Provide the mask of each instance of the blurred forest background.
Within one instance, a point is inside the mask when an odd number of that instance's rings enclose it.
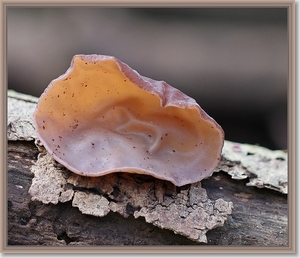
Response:
[[[163,80],[195,99],[205,111],[223,127],[227,140],[261,145],[273,149],[287,149],[287,95],[288,57],[287,8],[119,8],[97,7],[85,8],[81,7],[53,8],[9,7],[7,14],[7,42],[8,88],[39,97],[51,80],[66,72],[74,54],[101,54],[114,56],[126,63],[142,75],[157,80]]]

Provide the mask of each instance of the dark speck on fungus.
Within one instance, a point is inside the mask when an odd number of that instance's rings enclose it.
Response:
[[[142,76],[123,62],[114,57],[99,55],[75,55],[67,72],[51,82],[40,98],[34,116],[34,121],[38,136],[48,152],[52,154],[53,158],[75,173],[86,176],[96,177],[119,171],[151,175],[157,178],[170,181],[178,187],[199,181],[211,175],[219,161],[224,141],[224,133],[221,127],[197,104],[195,100],[163,81],[158,81]],[[60,138],[60,145],[53,144],[52,140]],[[52,152],[57,148],[62,152]]]

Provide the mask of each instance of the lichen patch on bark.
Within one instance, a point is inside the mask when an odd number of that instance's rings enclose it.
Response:
[[[150,176],[126,173],[116,173],[94,178],[79,176],[69,171],[55,161],[47,152],[39,155],[37,162],[31,169],[34,174],[32,184],[29,190],[33,200],[38,200],[46,204],[51,203],[55,204],[72,200],[72,205],[77,208],[84,214],[102,217],[108,214],[110,211],[119,213],[125,217],[132,215],[136,218],[141,217],[145,218],[145,221],[163,229],[169,229],[176,233],[198,242],[207,242],[206,232],[216,227],[222,226],[226,220],[228,215],[232,213],[233,204],[222,199],[214,200],[209,199],[205,189],[201,187],[201,182],[199,182],[181,187],[177,187],[170,182],[157,179]]]

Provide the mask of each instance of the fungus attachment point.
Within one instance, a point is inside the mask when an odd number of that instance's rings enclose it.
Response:
[[[147,174],[157,178],[170,181],[178,186],[196,182],[210,176],[219,162],[224,141],[224,133],[222,129],[193,99],[162,81],[156,81],[140,75],[124,63],[114,57],[99,55],[75,55],[67,72],[50,83],[40,98],[34,116],[34,121],[39,138],[53,158],[75,173],[85,176],[95,177],[115,172],[123,172]]]

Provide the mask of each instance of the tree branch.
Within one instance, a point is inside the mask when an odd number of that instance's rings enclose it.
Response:
[[[117,173],[99,178],[90,179],[75,175],[53,160],[49,154],[41,152],[34,143],[36,137],[32,119],[32,115],[38,100],[33,97],[9,91],[8,104],[8,245],[15,245],[159,245],[201,245],[205,244],[222,245],[288,246],[287,227],[287,154],[282,151],[273,151],[257,146],[234,143],[226,141],[223,151],[222,160],[212,176],[200,182],[182,187],[176,187],[170,183],[147,176]]]

